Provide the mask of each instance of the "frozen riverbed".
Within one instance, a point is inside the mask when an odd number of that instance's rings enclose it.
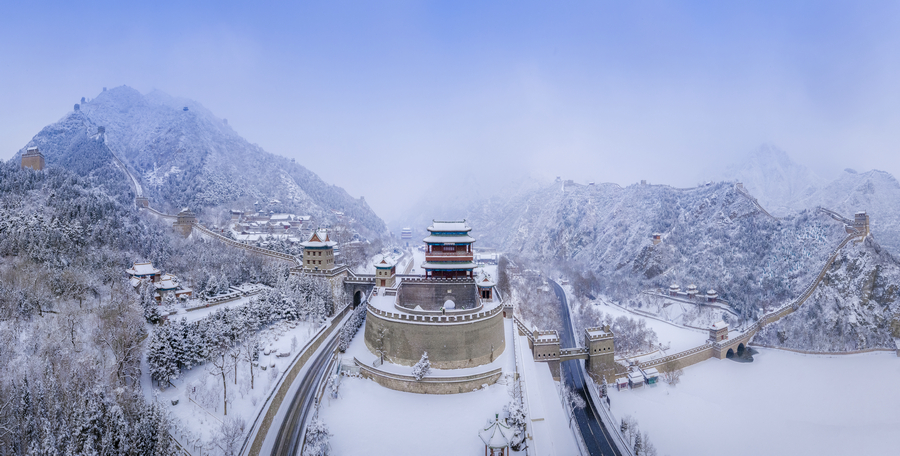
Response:
[[[900,359],[890,352],[837,356],[805,355],[776,350],[761,349],[751,364],[712,359],[687,368],[680,384],[673,388],[665,384],[635,390],[611,391],[612,412],[618,419],[629,414],[638,420],[642,433],[647,432],[660,454],[723,455],[798,455],[896,454],[896,433],[900,425],[900,416],[896,410],[900,397],[897,381],[900,377]]]

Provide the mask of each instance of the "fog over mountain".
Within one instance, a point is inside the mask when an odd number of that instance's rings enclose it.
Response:
[[[706,178],[715,181],[724,180],[742,182],[747,190],[756,197],[763,206],[773,215],[782,216],[796,209],[794,202],[810,196],[825,185],[827,181],[806,167],[791,160],[787,153],[773,144],[765,144],[745,156],[742,160],[728,166],[724,171],[718,172],[714,171],[708,172]]]
[[[742,182],[744,186],[771,214],[781,217],[807,209],[813,209],[820,206],[835,210],[849,216],[859,211],[865,211],[870,216],[872,233],[879,243],[895,255],[900,254],[900,184],[894,176],[887,172],[878,170],[860,172],[847,168],[833,180],[822,178],[805,166],[794,162],[786,152],[771,144],[765,144],[735,163],[718,172],[714,170],[706,173],[707,179]]]

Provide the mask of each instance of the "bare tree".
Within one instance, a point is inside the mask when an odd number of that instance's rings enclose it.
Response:
[[[260,342],[258,333],[254,333],[246,338],[240,348],[241,360],[246,361],[249,365],[251,380],[251,389],[254,389],[254,364],[259,360]]]
[[[239,418],[233,418],[231,419],[226,419],[219,430],[219,438],[215,440],[215,445],[219,447],[225,456],[233,456],[237,454],[239,450],[241,441],[246,425],[244,420]]]
[[[108,348],[113,356],[117,381],[124,384],[129,380],[134,381],[139,376],[142,351],[142,342],[147,336],[137,304],[119,288],[115,287],[111,291],[110,300],[98,308],[99,325],[97,329],[97,341]]]
[[[225,346],[219,346],[211,353],[207,367],[208,372],[212,375],[221,377],[223,384],[223,399],[224,415],[227,415],[227,383],[226,374],[230,372],[232,367],[229,361],[229,347]]]
[[[680,382],[680,379],[683,374],[683,371],[681,367],[681,363],[678,359],[674,359],[665,363],[663,367],[663,380],[670,385],[674,387]]]

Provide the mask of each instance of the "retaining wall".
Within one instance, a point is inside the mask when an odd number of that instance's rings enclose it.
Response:
[[[485,384],[494,384],[502,374],[502,369],[498,368],[482,373],[456,377],[426,377],[418,381],[414,377],[382,371],[366,365],[354,358],[355,365],[359,366],[361,375],[365,378],[371,379],[380,385],[393,390],[422,394],[453,394],[469,392],[479,388]]]
[[[396,364],[411,366],[418,362],[424,352],[428,352],[430,362],[435,368],[448,369],[472,367],[490,363],[505,350],[505,336],[503,315],[499,306],[490,311],[472,315],[461,316],[458,321],[453,317],[433,317],[409,315],[409,320],[388,317],[399,315],[382,312],[370,305],[368,305],[365,329],[365,344],[372,353],[379,353],[379,349],[383,350],[386,358]],[[465,320],[461,317],[478,317]]]

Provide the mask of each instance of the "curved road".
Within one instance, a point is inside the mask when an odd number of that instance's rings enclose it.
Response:
[[[596,407],[586,389],[582,364],[577,360],[571,360],[560,363],[561,375],[569,388],[584,399],[587,406],[582,409],[575,409],[574,416],[590,455],[621,456],[618,450],[615,446],[597,412]],[[560,302],[564,326],[560,332],[561,346],[566,347],[576,347],[567,300],[565,293],[556,282],[549,280]]]
[[[272,456],[292,456],[300,453],[302,449],[302,431],[315,399],[315,392],[324,374],[325,369],[337,345],[338,337],[333,336],[341,331],[336,330],[325,347],[311,363],[310,367],[301,380],[301,384],[291,402],[289,410],[279,429],[272,451]]]

